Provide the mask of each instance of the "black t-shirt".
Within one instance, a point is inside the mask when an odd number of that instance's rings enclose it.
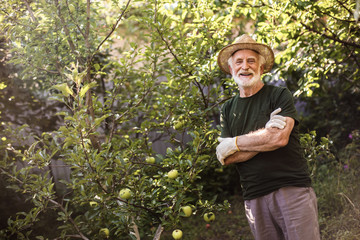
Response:
[[[233,137],[249,133],[265,127],[265,124],[269,121],[271,112],[280,107],[283,110],[278,114],[284,116],[293,118],[295,121],[295,126],[290,135],[288,144],[286,146],[273,151],[259,153],[248,161],[235,164],[240,175],[240,179],[243,190],[243,196],[245,200],[252,199],[263,196],[282,187],[291,186],[308,187],[311,183],[308,171],[308,166],[303,154],[299,139],[297,115],[292,96],[288,88],[265,85],[261,90],[251,97],[241,98],[238,94],[231,99],[224,103],[221,112],[221,137]]]

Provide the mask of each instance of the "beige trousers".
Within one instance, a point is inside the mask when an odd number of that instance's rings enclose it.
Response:
[[[247,218],[254,236],[256,240],[320,240],[320,235],[318,221],[317,201],[314,190],[310,187],[283,187],[267,195],[254,199],[245,201],[245,209]]]

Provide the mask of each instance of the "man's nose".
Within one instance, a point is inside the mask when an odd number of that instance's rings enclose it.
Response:
[[[249,66],[247,62],[245,61],[244,61],[241,66],[241,68],[245,70],[249,69]]]

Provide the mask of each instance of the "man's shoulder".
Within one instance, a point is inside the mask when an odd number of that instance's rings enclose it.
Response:
[[[286,95],[290,94],[291,96],[291,94],[290,90],[286,87],[282,86],[268,85],[264,85],[266,94],[270,94],[274,97],[276,97],[284,94]]]
[[[282,92],[280,91],[288,90],[288,88],[283,86],[279,86],[271,85],[265,84],[267,85],[264,85],[265,88],[270,91],[277,91]]]
[[[236,94],[234,95],[228,99],[223,103],[223,107],[224,107],[231,105],[235,100],[236,102],[236,100],[239,96],[239,94]]]

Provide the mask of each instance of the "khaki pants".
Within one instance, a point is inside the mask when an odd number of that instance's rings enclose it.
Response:
[[[256,240],[280,240],[284,239],[289,240],[319,240],[320,238],[318,220],[316,196],[312,188],[306,187],[284,187],[264,196],[254,199],[245,201],[245,209],[247,218],[254,236]]]

